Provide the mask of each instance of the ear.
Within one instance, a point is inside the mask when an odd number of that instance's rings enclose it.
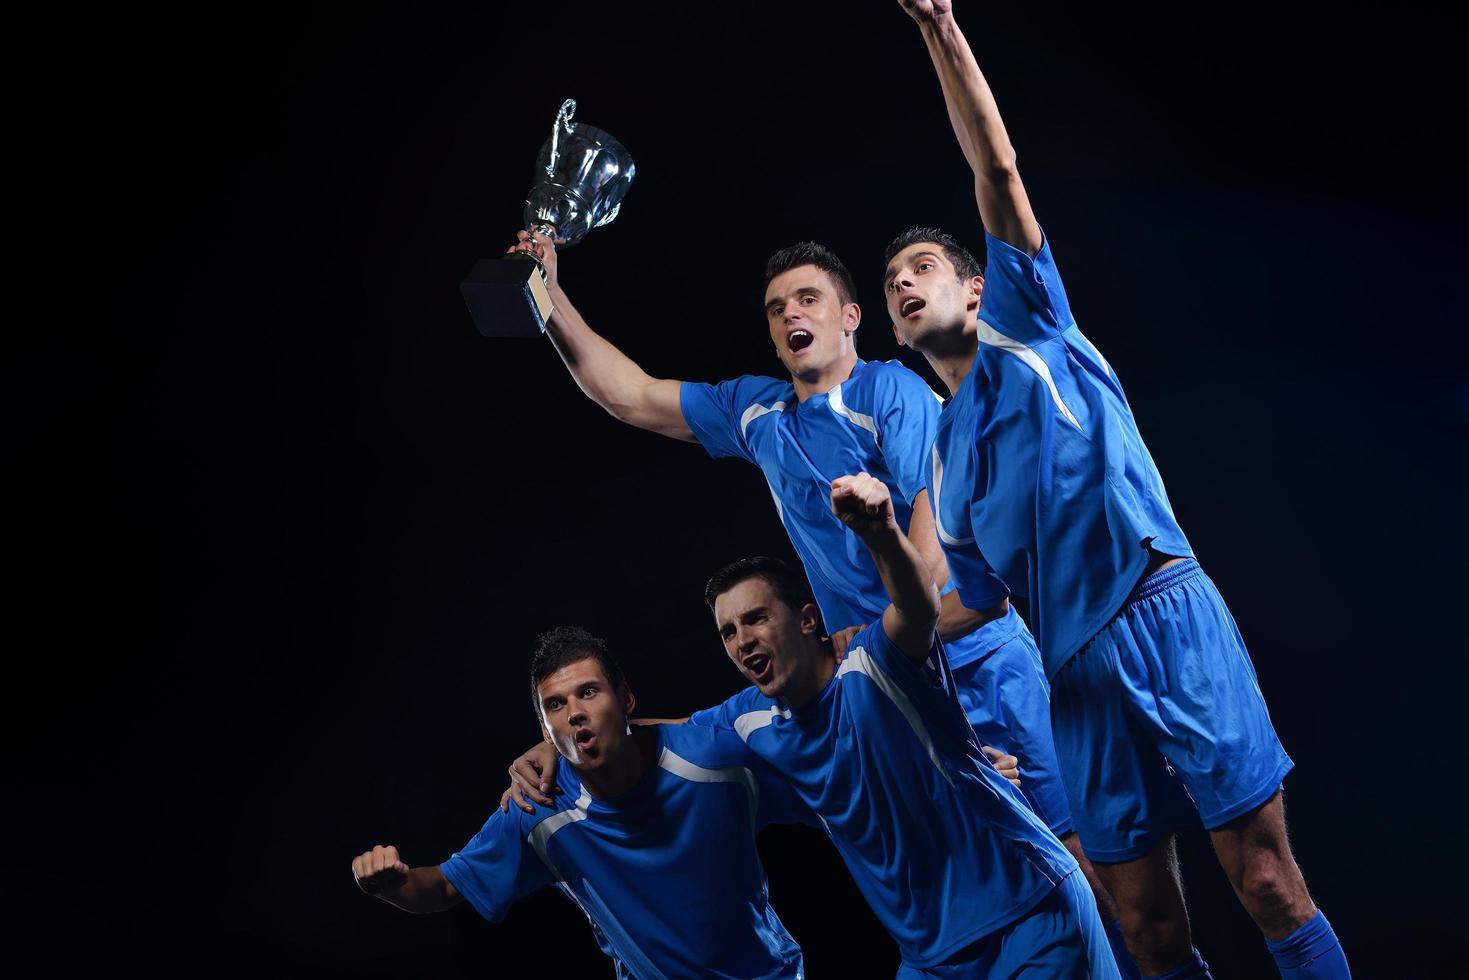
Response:
[[[820,637],[822,633],[819,609],[814,603],[805,603],[799,613],[799,618],[802,632],[812,634]]]
[[[849,334],[856,331],[859,328],[861,319],[861,311],[859,305],[854,302],[846,305],[843,309],[843,318],[844,330]]]
[[[624,681],[619,691],[625,718],[631,718],[634,712],[636,701],[635,697],[629,684]]]
[[[899,346],[908,346],[906,341],[899,327],[898,322],[894,321],[892,325],[893,334],[896,341]]]
[[[966,310],[977,311],[981,305],[984,280],[983,275],[976,275],[969,281],[966,299]]]

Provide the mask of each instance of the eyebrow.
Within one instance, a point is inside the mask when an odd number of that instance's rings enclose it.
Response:
[[[798,288],[792,295],[798,297],[804,295],[822,295],[822,289],[812,286]],[[765,310],[768,312],[785,301],[785,298],[777,297],[772,299],[765,304]]]
[[[882,280],[884,284],[890,281],[896,273],[898,267],[894,264],[890,264],[886,269]],[[915,261],[919,258],[925,256],[932,258],[938,258],[937,253],[925,250],[915,254],[910,257],[910,261]]]

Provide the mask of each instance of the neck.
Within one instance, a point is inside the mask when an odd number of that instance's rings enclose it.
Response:
[[[977,325],[971,317],[964,326],[951,330],[935,331],[934,335],[925,338],[919,349],[951,395],[955,394],[973,367],[978,348]]]
[[[794,679],[780,697],[792,709],[801,709],[816,699],[835,675],[837,668],[837,659],[829,640],[811,638],[807,641],[814,645],[808,652],[812,659],[812,670],[805,676],[798,680]]]
[[[633,726],[631,733],[617,752],[609,755],[603,765],[590,769],[575,768],[582,785],[591,797],[598,798],[615,797],[624,794],[634,787],[653,763],[653,754],[658,736],[651,726]]]
[[[791,377],[798,401],[803,402],[814,395],[824,394],[851,377],[858,359],[854,350],[823,370],[806,375],[799,375],[792,373]]]

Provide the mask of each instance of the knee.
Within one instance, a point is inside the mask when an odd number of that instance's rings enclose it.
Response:
[[[1244,870],[1237,885],[1241,900],[1257,918],[1263,916],[1271,917],[1288,913],[1293,903],[1295,889],[1286,868],[1276,861],[1254,862]]]

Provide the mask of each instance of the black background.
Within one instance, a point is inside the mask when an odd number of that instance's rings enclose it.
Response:
[[[639,171],[619,219],[562,256],[562,281],[590,322],[656,376],[702,380],[780,371],[760,317],[760,270],[775,247],[814,237],[848,258],[866,311],[861,354],[927,367],[894,344],[876,285],[881,246],[909,224],[938,223],[979,244],[971,182],[917,32],[893,2],[517,5],[463,12],[223,13],[205,22],[113,13],[38,88],[82,78],[27,160],[57,191],[17,188],[59,215],[21,244],[65,282],[12,281],[14,296],[40,298],[55,318],[15,332],[16,622],[33,627],[10,659],[13,834],[20,860],[4,890],[29,942],[60,970],[93,961],[199,974],[501,975],[512,970],[608,972],[579,913],[553,893],[526,902],[496,927],[467,910],[414,918],[358,893],[347,863],[372,843],[396,843],[412,864],[439,862],[474,832],[499,798],[506,763],[537,736],[523,675],[533,636],[567,621],[605,635],[628,669],[645,714],[685,714],[738,688],[698,597],[712,568],[747,553],[791,554],[758,471],[616,423],[580,395],[547,342],[481,339],[456,288],[475,258],[501,252],[516,231],[534,156],[563,97],[630,148]],[[1183,525],[1248,637],[1277,728],[1299,767],[1286,783],[1297,856],[1361,977],[1450,973],[1458,830],[1461,497],[1456,475],[1469,407],[1462,357],[1462,157],[1448,28],[1409,10],[1366,18],[1261,8],[1167,13],[963,4],[959,17],[992,83],[1082,325],[1120,373]],[[776,827],[762,838],[775,903],[818,977],[888,975],[897,959],[827,845],[814,833]],[[1197,942],[1222,977],[1270,975],[1270,962],[1199,836],[1183,843]]]

